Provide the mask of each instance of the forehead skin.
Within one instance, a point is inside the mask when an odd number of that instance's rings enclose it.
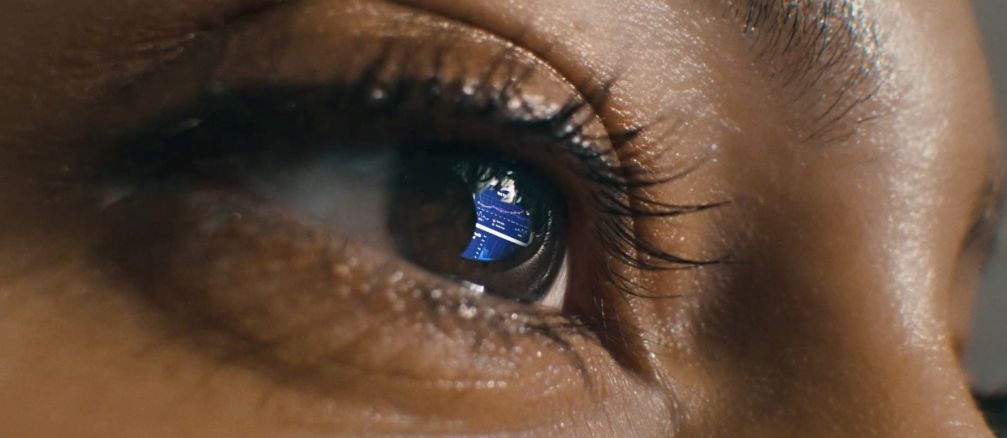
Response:
[[[733,262],[711,270],[633,273],[641,284],[683,295],[674,301],[627,297],[618,313],[642,333],[627,342],[643,379],[669,399],[666,418],[640,417],[638,427],[658,436],[990,436],[972,402],[955,350],[968,334],[961,328],[981,259],[966,239],[986,205],[990,182],[1000,166],[989,83],[967,1],[932,1],[923,9],[913,0],[855,2],[859,40],[829,69],[819,69],[798,50],[780,50],[772,25],[748,17],[750,2],[701,2],[686,0],[399,0],[390,2],[468,24],[513,41],[538,55],[585,93],[611,82],[611,95],[600,110],[609,129],[651,126],[630,148],[647,166],[697,169],[675,183],[648,188],[645,194],[673,205],[730,201],[729,207],[671,220],[642,220],[635,224],[637,234],[696,259],[726,258]],[[36,215],[55,215],[31,202],[42,197],[35,172],[50,165],[33,162],[47,143],[83,135],[73,121],[92,111],[124,112],[105,106],[103,98],[197,50],[201,36],[226,34],[229,22],[269,13],[269,1],[70,1],[12,1],[0,19],[0,157],[6,183],[0,201],[6,227],[0,245],[0,428],[21,436],[337,436],[348,415],[313,398],[285,397],[264,415],[261,395],[278,389],[243,370],[233,370],[186,350],[163,348],[153,355],[135,353],[164,336],[142,330],[145,315],[118,298],[115,288],[96,279],[63,243],[56,243]],[[305,0],[305,11],[339,10],[341,1]],[[629,413],[649,410],[628,398],[612,409]],[[325,28],[325,14],[305,16],[301,22]],[[820,12],[820,3],[806,1],[808,16]],[[291,417],[322,425],[305,429]],[[129,108],[142,114],[155,108]]]

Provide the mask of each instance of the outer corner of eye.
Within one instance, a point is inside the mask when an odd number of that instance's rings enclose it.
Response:
[[[569,257],[564,255],[563,260],[555,279],[543,297],[540,302],[541,306],[552,309],[562,309],[564,305],[569,284],[568,278],[569,272]]]

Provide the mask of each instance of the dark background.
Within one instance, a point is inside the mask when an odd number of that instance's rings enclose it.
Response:
[[[1007,219],[1001,226],[993,257],[988,267],[976,311],[976,324],[972,347],[967,356],[967,361],[973,372],[976,388],[984,391],[1007,390]],[[973,0],[989,60],[997,95],[1001,131],[1007,140],[1007,0]],[[924,7],[926,1],[919,4]]]

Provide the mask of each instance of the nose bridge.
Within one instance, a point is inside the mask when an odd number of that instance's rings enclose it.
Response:
[[[698,345],[703,359],[697,363],[698,369],[689,370],[707,379],[709,393],[716,394],[707,418],[725,436],[737,436],[738,427],[752,432],[745,436],[991,437],[975,405],[940,312],[924,291],[901,295],[880,270],[860,270],[858,275],[833,269],[818,270],[821,275],[801,274],[787,268],[789,275],[762,272],[736,289],[746,289],[721,302],[716,311],[701,312],[701,325],[708,330]],[[681,389],[682,397],[689,399],[688,390]],[[696,400],[695,404],[709,403],[709,399]]]
[[[803,346],[810,356],[807,362],[809,369],[802,384],[811,389],[806,396],[827,404],[841,422],[840,428],[865,436],[910,437],[953,437],[990,436],[972,400],[967,381],[955,350],[942,306],[937,298],[943,295],[937,292],[939,281],[919,281],[909,288],[899,286],[906,284],[895,271],[862,270],[860,277],[835,275],[830,283],[836,287],[829,293],[799,298],[815,317],[803,322],[809,327],[804,336],[796,335],[791,341]],[[823,394],[814,394],[819,387]]]
[[[963,375],[950,347],[933,346],[927,347],[907,343],[897,335],[869,329],[861,335],[819,338],[813,329],[794,328],[792,337],[775,346],[775,355],[751,353],[737,359],[730,377],[721,383],[722,411],[713,418],[740,418],[739,426],[753,431],[752,436],[928,437],[987,437],[991,435],[972,401]],[[724,436],[734,436],[727,429]]]
[[[986,437],[990,435],[972,400],[965,378],[950,346],[945,345],[926,347],[904,343],[890,336],[876,336],[873,344],[861,344],[859,348],[851,352],[857,359],[837,362],[835,366],[847,368],[840,373],[847,375],[834,390],[843,393],[836,398],[846,400],[845,409],[850,410],[849,420],[855,422],[862,421],[876,430],[876,436],[905,437]],[[850,424],[857,429],[862,425]],[[861,364],[851,363],[860,360]]]

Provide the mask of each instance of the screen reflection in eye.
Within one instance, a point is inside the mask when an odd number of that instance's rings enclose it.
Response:
[[[448,149],[420,148],[402,155],[392,187],[393,195],[388,208],[390,219],[389,226],[399,252],[407,259],[431,271],[468,284],[480,291],[523,302],[538,302],[546,295],[557,278],[565,257],[565,217],[563,196],[533,170],[513,161],[477,154],[452,152]]]
[[[508,257],[520,248],[528,247],[532,242],[529,215],[521,205],[517,194],[513,178],[509,175],[501,179],[493,179],[483,188],[473,195],[474,204],[477,220],[472,240],[462,255],[465,259],[480,261],[495,261]]]

